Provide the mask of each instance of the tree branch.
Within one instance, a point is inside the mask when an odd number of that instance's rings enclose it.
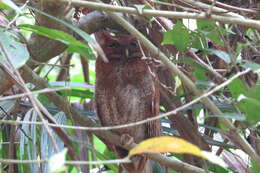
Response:
[[[161,10],[153,10],[143,9],[141,15],[140,13],[136,8],[130,7],[125,7],[106,4],[101,3],[93,2],[78,0],[44,0],[46,1],[56,3],[72,3],[70,4],[76,7],[83,7],[110,12],[117,12],[133,14],[138,15],[149,16],[160,17],[164,17],[178,19],[201,19],[205,20],[216,21],[229,24],[238,24],[243,25],[254,28],[260,30],[260,21],[242,17],[237,17],[240,15],[222,16],[227,14],[225,10],[221,12],[224,15],[219,15],[213,14],[209,15],[205,12],[199,13],[181,12],[177,12]]]
[[[66,100],[55,92],[51,92],[53,93],[45,93],[45,94],[59,109],[63,111],[68,118],[71,119],[71,118],[77,122],[82,126],[89,127],[95,127],[99,126],[86,116],[83,115],[78,112],[72,107],[70,105]],[[166,157],[159,154],[148,154],[148,157],[165,165],[170,167],[175,170],[185,172],[200,173],[204,173],[206,172],[202,169],[197,167],[178,160],[174,160]],[[36,86],[37,89],[41,89],[48,88],[50,87],[46,81],[35,74],[29,67],[25,65],[26,66],[22,67],[22,72],[24,79],[32,83]],[[113,144],[118,145],[122,147],[127,147],[118,143],[119,140],[120,142],[120,136],[119,136],[115,134],[110,131],[105,130],[103,131],[93,131],[94,134],[100,137]],[[125,148],[127,149],[131,149],[135,144],[129,148]]]
[[[136,9],[128,7],[120,7],[99,3],[90,3],[92,2],[73,0],[74,1],[62,0],[58,0],[54,2],[69,2],[76,6],[79,5],[82,7],[85,6],[85,7],[101,9],[107,11],[107,14],[111,16],[117,23],[123,27],[130,33],[140,40],[144,46],[146,46],[152,55],[162,61],[171,71],[173,73],[180,77],[184,84],[197,96],[203,95],[199,88],[198,90],[192,81],[174,64],[165,56],[163,52],[162,52],[155,46],[142,34],[133,26],[123,18],[119,16],[114,12],[108,12],[108,10],[114,10],[117,12],[122,12],[122,8],[124,12],[129,12],[134,14],[138,13]],[[225,17],[221,16],[213,15],[210,18],[206,17],[206,14],[196,14],[175,12],[152,10],[144,10],[142,14],[148,14],[156,16],[163,16],[164,13],[166,17],[186,18],[205,19],[209,20],[212,19],[219,21],[217,18],[223,18],[222,22],[242,24],[246,25],[247,22],[252,23],[246,26],[250,26],[254,24],[254,28],[260,28],[260,22],[258,21],[229,17]],[[259,157],[251,146],[237,131],[236,129],[230,121],[224,118],[219,117],[218,119],[229,129],[234,141],[240,144],[242,148],[256,163],[260,164],[260,159]],[[204,98],[200,101],[207,107],[215,114],[223,114],[212,101],[208,98]],[[52,2],[54,0],[46,0]],[[95,0],[95,2],[101,2],[99,1]]]

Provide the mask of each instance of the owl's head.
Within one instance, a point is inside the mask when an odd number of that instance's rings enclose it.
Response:
[[[120,59],[125,58],[123,59],[136,58],[140,58],[143,56],[140,50],[140,47],[137,41],[137,39],[129,34],[115,33],[114,33],[104,30],[97,32],[95,35],[97,41],[100,45],[106,55],[108,59],[109,60],[116,59]]]

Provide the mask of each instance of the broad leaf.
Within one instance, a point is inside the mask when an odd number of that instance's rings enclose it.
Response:
[[[188,29],[184,26],[182,22],[177,22],[172,30],[168,31],[164,33],[164,36],[162,44],[171,44],[175,45],[176,49],[180,51],[185,51],[188,47],[191,42],[191,41],[189,37],[189,33]]]
[[[67,45],[68,45],[69,54],[70,53],[76,52],[78,53],[85,57],[94,59],[93,58],[93,54],[90,47],[87,45],[79,41],[71,35],[62,31],[54,29],[52,29],[41,26],[26,24],[21,24],[23,25],[19,25],[19,27],[25,30],[27,30],[43,36],[59,41]]]
[[[89,99],[93,98],[94,95],[93,92],[92,92],[88,90],[83,90],[71,89],[73,90],[65,91],[58,91],[58,94],[59,92],[62,96],[66,96],[79,97],[83,99],[89,98]]]
[[[35,8],[28,6],[26,6],[30,9],[36,12],[46,16],[54,20],[55,20],[64,25],[72,30],[84,39],[86,42],[94,44],[92,43],[95,43],[95,40],[94,39],[90,37],[91,36],[82,30],[74,26],[73,25],[66,22],[54,16],[48,14]]]
[[[228,64],[230,64],[232,62],[231,59],[231,58],[228,53],[224,52],[226,51],[211,49],[207,49],[208,52],[209,50],[209,54],[211,54],[215,55],[226,62]]]
[[[137,154],[150,153],[161,153],[170,152],[174,153],[191,154],[208,160],[225,168],[228,166],[217,156],[209,152],[204,151],[200,150],[200,148],[195,145],[190,143],[183,139],[176,137],[163,136],[161,137],[157,137],[148,139],[143,141],[135,147],[129,151],[129,156],[132,156]]]
[[[260,86],[256,86],[250,89],[251,90],[246,90],[244,84],[241,79],[237,79],[228,85],[228,87],[234,99],[236,99],[238,102],[238,106],[241,112],[245,114],[247,120],[251,123],[257,123],[260,119],[260,115],[259,117],[258,113],[260,110],[260,96],[259,94],[260,90]]]
[[[235,99],[241,94],[246,94],[247,92],[245,85],[241,79],[238,78],[236,79],[228,85],[228,87],[234,99],[235,97]]]
[[[246,114],[246,117],[249,122],[254,124],[255,123],[259,122],[260,120],[259,111],[260,113],[260,100],[254,99],[256,98],[249,97],[242,95],[241,95],[238,97],[239,105],[240,110]]]
[[[259,73],[260,71],[260,65],[251,61],[244,60],[243,62],[244,62],[241,66],[245,68],[248,68],[257,73]]]
[[[0,2],[0,9],[6,10],[10,10],[13,9],[6,4],[2,2]]]
[[[0,29],[0,43],[2,46],[2,48],[0,48],[0,55],[1,59],[0,60],[3,59],[8,58],[5,56],[8,56],[9,57],[11,62],[15,68],[18,68],[24,65],[29,58],[29,53],[27,49],[24,44],[20,43],[14,35],[10,32],[1,28]]]
[[[203,34],[213,42],[218,44],[222,46],[224,46],[224,44],[222,40],[221,41],[221,36],[219,31],[221,30],[220,27],[221,26],[216,25],[216,23],[212,21],[201,20],[197,20],[198,33],[199,32]]]
[[[164,152],[183,153],[195,155],[200,157],[205,158],[200,149],[196,146],[190,143],[183,139],[176,137],[171,137],[163,136],[161,137],[157,137],[148,139],[144,141],[143,141],[131,150],[130,150],[129,154],[130,156],[138,154],[147,153],[159,153]]]

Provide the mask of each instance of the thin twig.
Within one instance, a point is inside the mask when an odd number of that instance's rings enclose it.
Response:
[[[41,90],[30,92],[22,93],[9,96],[1,97],[0,96],[0,101],[10,100],[23,97],[25,96],[34,95],[40,94],[44,93],[57,91],[64,90],[70,90],[70,87],[59,87],[57,88],[46,88]]]
[[[251,13],[255,14],[259,14],[260,12],[259,10],[251,9],[243,8],[236,6],[229,5],[221,2],[219,2],[217,0],[216,5],[227,10],[231,10],[241,12]],[[211,2],[214,0],[205,0],[203,1]]]
[[[100,161],[65,161],[65,164],[68,165],[93,165],[108,164],[112,164],[125,163],[129,163],[131,162],[129,158],[125,157],[127,158],[119,159],[110,160]],[[4,159],[0,158],[0,163],[7,163],[22,164],[41,163],[47,163],[50,161],[48,160],[22,160],[8,159]]]

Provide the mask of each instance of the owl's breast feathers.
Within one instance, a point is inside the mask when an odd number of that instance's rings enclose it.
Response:
[[[159,101],[159,94],[157,81],[153,75],[152,75],[148,65],[146,64],[144,60],[138,59],[130,62],[122,61],[114,61],[109,63],[105,63],[101,60],[97,60],[96,67],[97,68],[96,73],[97,76],[96,81],[96,91],[95,95],[97,106],[97,113],[101,121],[102,125],[107,126],[123,124],[139,121],[156,115],[158,114],[159,109],[154,107],[159,107],[158,103]],[[144,125],[138,125],[140,126],[126,128],[114,131],[121,133],[119,134],[127,133],[135,138],[135,142],[139,142],[148,137],[149,128],[144,128]],[[149,135],[150,136],[156,136],[157,134],[153,135]]]

